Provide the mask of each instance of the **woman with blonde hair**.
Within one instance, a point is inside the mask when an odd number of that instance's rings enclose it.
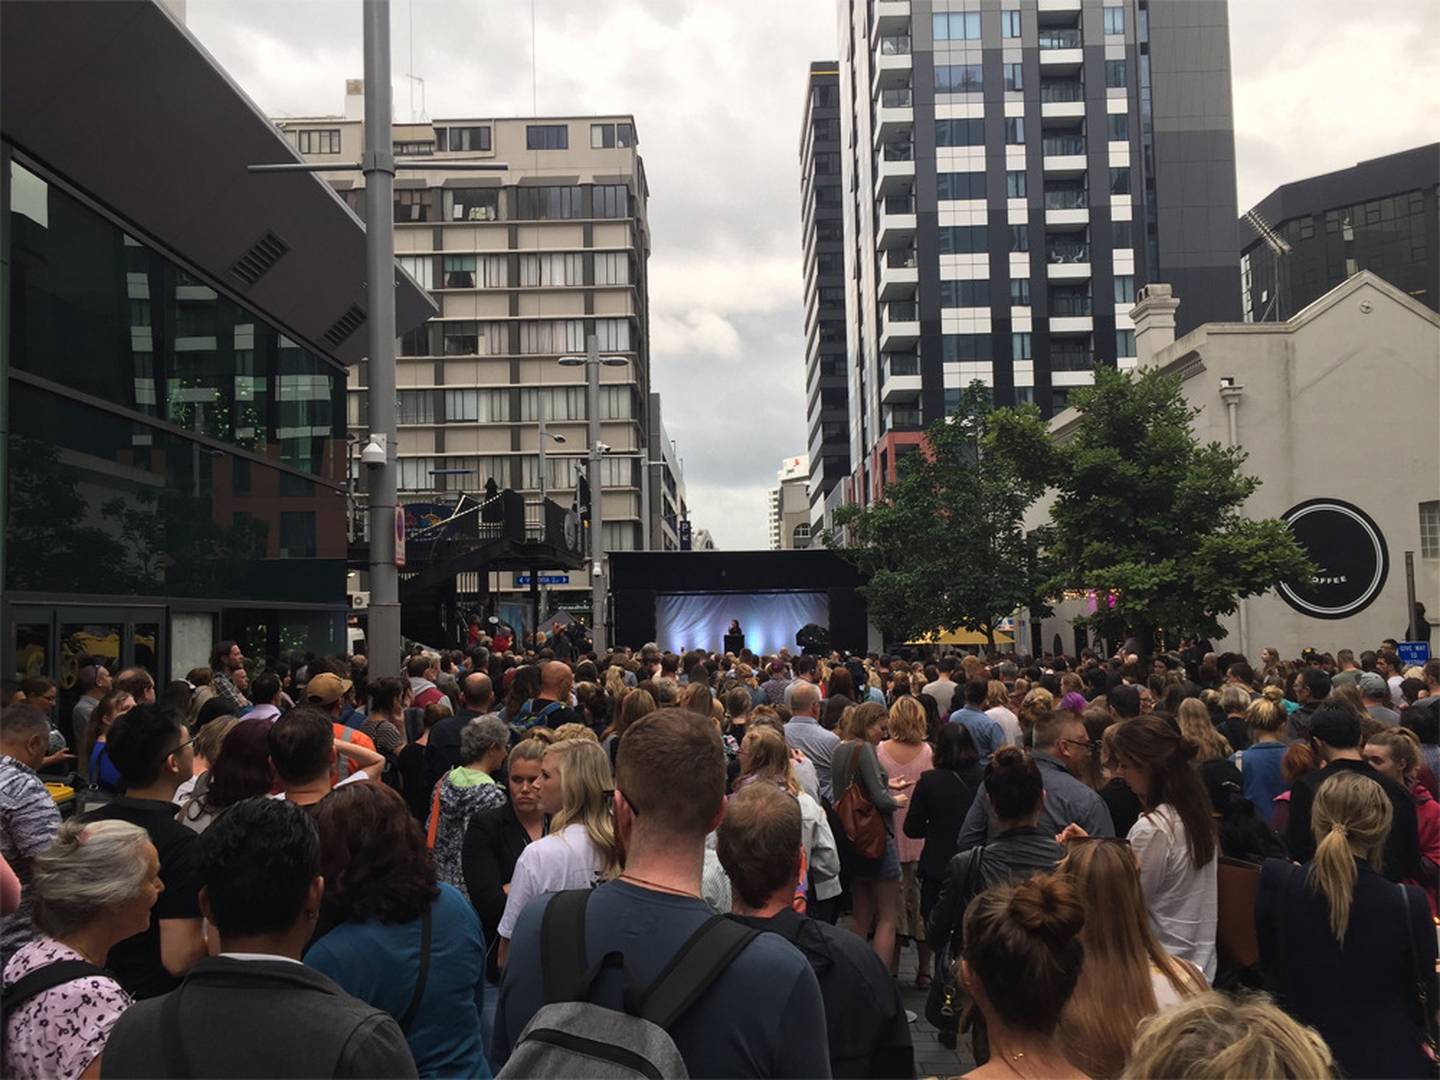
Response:
[[[1216,992],[1207,992],[1143,1021],[1123,1075],[1124,1080],[1251,1080],[1256,1077],[1305,1080],[1335,1075],[1335,1063],[1325,1042],[1314,1030],[1301,1025],[1262,996],[1238,1000]]]
[[[1228,759],[1233,751],[1228,741],[1214,726],[1208,709],[1199,698],[1186,698],[1180,702],[1177,712],[1177,720],[1182,736],[1196,746],[1196,760],[1201,764]]]
[[[1409,729],[1396,727],[1371,735],[1365,742],[1362,753],[1365,761],[1380,774],[1394,781],[1409,792],[1416,805],[1419,844],[1421,857],[1433,864],[1440,864],[1440,803],[1436,802],[1431,793],[1418,779],[1421,764],[1420,743],[1415,733]],[[1433,913],[1440,913],[1434,883],[1424,885]]]
[[[629,689],[625,680],[625,670],[619,663],[612,663],[607,667],[605,677],[605,690],[609,694],[614,705],[618,707],[622,702]]]
[[[1000,726],[1004,737],[1004,745],[1022,746],[1023,734],[1019,719],[1009,706],[1010,694],[1003,681],[992,679],[987,684],[988,691],[984,706],[985,713]]]
[[[1424,894],[1418,886],[1393,885],[1380,872],[1394,814],[1387,792],[1369,776],[1349,769],[1338,769],[1316,791],[1310,821],[1316,847],[1313,859],[1302,867],[1277,859],[1265,861],[1256,898],[1256,927],[1267,988],[1289,1015],[1315,1028],[1328,1043],[1344,1075],[1358,1077],[1434,1077],[1434,1065],[1421,1050],[1427,1021],[1440,1001],[1436,983],[1436,934]]]
[[[736,790],[754,783],[772,783],[796,799],[801,809],[802,835],[809,884],[817,901],[825,901],[838,896],[842,890],[839,878],[841,867],[834,836],[825,812],[818,802],[805,792],[796,777],[792,756],[782,734],[765,724],[746,732],[739,751],[741,775],[736,784]]]
[[[503,914],[498,925],[500,966],[504,967],[509,943],[522,910],[531,899],[544,893],[589,887],[617,876],[622,868],[622,853],[612,817],[610,793],[615,789],[608,756],[598,743],[579,739],[551,743],[542,759],[539,786],[542,811],[550,817],[548,835],[525,847],[516,864]]]
[[[1158,1011],[1209,989],[1199,969],[1168,954],[1158,943],[1148,920],[1138,866],[1126,842],[1109,838],[1071,842],[1057,871],[1069,877],[1088,912],[1081,936],[1085,958],[1076,990],[1064,1010],[1059,1035],[1074,1066],[1091,1077],[1117,1077],[1127,1058],[1139,1022]]]
[[[1055,706],[1054,696],[1046,689],[1037,686],[1027,691],[1021,703],[1017,716],[1022,735],[1023,747],[1031,746],[1034,727],[1039,720],[1053,713]]]
[[[910,795],[923,774],[934,767],[933,750],[927,741],[928,725],[926,712],[920,701],[913,697],[898,698],[889,710],[889,738],[882,740],[876,748],[879,763],[890,778],[891,787]],[[890,966],[892,974],[898,970],[898,938],[915,941],[918,953],[916,986],[924,990],[930,984],[931,952],[925,941],[924,917],[921,912],[921,891],[917,867],[925,844],[923,839],[912,839],[903,832],[909,804],[898,807],[893,816],[896,843],[901,872],[897,927],[897,947]]]

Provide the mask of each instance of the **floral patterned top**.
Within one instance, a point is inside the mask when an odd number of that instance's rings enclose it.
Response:
[[[132,1001],[112,977],[98,975],[83,977],[52,988],[30,999],[5,1018],[5,1052],[2,1075],[17,1080],[74,1080],[102,1052],[111,1029]],[[59,960],[84,960],[80,954],[50,938],[41,936],[17,950],[4,967],[3,981],[6,988],[31,971]]]

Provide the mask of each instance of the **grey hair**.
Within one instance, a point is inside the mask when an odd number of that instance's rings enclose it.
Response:
[[[510,735],[509,727],[493,713],[470,720],[461,731],[460,740],[460,759],[462,763],[467,764],[480,760],[487,752],[496,747],[503,749],[508,747]]]
[[[87,823],[72,819],[62,824],[54,842],[34,859],[32,870],[33,920],[37,929],[53,938],[62,938],[87,925],[103,908],[132,900],[139,894],[148,873],[143,851],[151,844],[145,830],[128,822],[109,820]]]

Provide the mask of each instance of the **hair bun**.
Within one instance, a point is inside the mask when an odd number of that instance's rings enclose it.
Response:
[[[999,769],[1023,767],[1026,761],[1026,756],[1023,750],[1012,745],[1002,747],[994,752],[991,759],[994,768]]]
[[[1049,948],[1057,952],[1066,946],[1080,933],[1085,921],[1084,907],[1072,886],[1064,878],[1054,875],[1032,877],[1015,888],[1009,907],[1010,917],[1028,932],[1043,939]]]

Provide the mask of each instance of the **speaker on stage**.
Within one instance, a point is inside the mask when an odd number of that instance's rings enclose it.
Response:
[[[743,633],[726,633],[723,639],[724,647],[724,651],[738,656],[745,649],[745,637]]]

